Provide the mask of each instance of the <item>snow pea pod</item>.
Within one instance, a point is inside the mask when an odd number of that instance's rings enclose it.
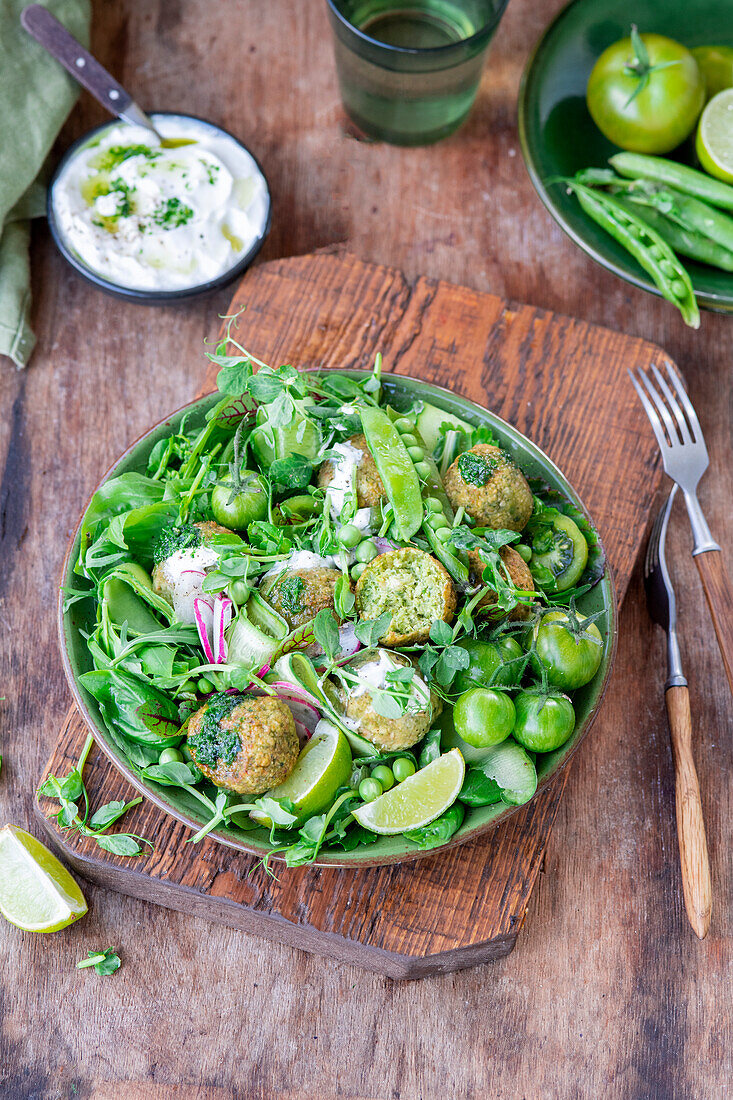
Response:
[[[641,218],[631,213],[614,197],[603,192],[596,191],[572,179],[563,181],[576,196],[585,213],[628,251],[653,280],[663,297],[679,309],[686,324],[697,329],[700,323],[699,311],[689,275],[668,244]]]
[[[409,540],[421,526],[423,515],[423,507],[420,482],[413,463],[399,434],[386,412],[376,406],[364,406],[360,411],[364,435],[382,481],[387,496],[394,510],[396,522],[402,539]]]
[[[608,161],[619,174],[626,177],[653,180],[675,187],[686,194],[696,197],[721,208],[733,210],[733,186],[716,180],[704,173],[685,165],[659,157],[627,152],[622,152],[611,157]]]
[[[617,200],[632,213],[636,213],[643,218],[676,253],[728,272],[733,272],[733,251],[695,230],[645,204],[639,204],[633,195],[617,195]]]

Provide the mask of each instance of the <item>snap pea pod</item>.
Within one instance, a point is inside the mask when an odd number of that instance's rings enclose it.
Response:
[[[469,573],[466,554],[442,542],[437,533],[430,523],[430,514],[425,514],[422,528],[434,554],[458,583],[467,585],[469,578]],[[454,513],[450,500],[447,495],[436,463],[428,451],[424,440],[415,427],[414,432],[425,452],[424,459],[430,469],[430,473],[423,485],[423,500],[433,498],[441,503],[444,517],[448,526],[453,525]]]
[[[686,324],[697,329],[700,323],[699,311],[689,275],[670,247],[643,219],[627,210],[615,197],[588,187],[572,179],[564,180],[567,187],[574,192],[583,210],[602,228],[628,251],[651,277],[663,297],[679,309]]]
[[[644,204],[642,213],[633,195],[617,195],[617,200],[632,213],[638,213],[666,242],[676,253],[728,272],[733,272],[733,252],[710,238],[669,218],[655,209]]]
[[[733,210],[733,186],[714,179],[706,174],[690,167],[664,158],[627,152],[622,152],[611,157],[608,161],[619,174],[626,177],[653,180],[675,187],[686,194],[703,200],[723,209]]]
[[[413,463],[399,434],[386,412],[377,406],[364,406],[360,411],[364,435],[382,481],[387,496],[394,510],[396,522],[401,536],[407,542],[420,527],[424,516],[420,482]]]

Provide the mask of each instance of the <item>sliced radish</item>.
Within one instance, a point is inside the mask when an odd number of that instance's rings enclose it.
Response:
[[[216,663],[212,644],[214,611],[212,606],[205,598],[197,597],[193,603],[194,616],[200,640],[205,656],[210,663]]]
[[[219,594],[214,602],[212,627],[213,637],[214,663],[226,663],[228,648],[225,636],[225,632],[233,617],[233,603],[230,597]]]

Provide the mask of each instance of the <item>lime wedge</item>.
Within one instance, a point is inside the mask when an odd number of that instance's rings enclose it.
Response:
[[[371,831],[383,835],[396,834],[426,825],[442,814],[455,800],[463,784],[465,769],[463,757],[458,749],[452,749],[372,802],[363,804],[353,811],[353,816],[362,826]]]
[[[302,750],[291,773],[284,782],[267,792],[267,796],[277,799],[290,799],[294,804],[299,819],[303,820],[326,809],[331,803],[338,788],[349,784],[352,768],[352,752],[345,736],[334,724],[322,719],[318,724],[312,737]],[[255,809],[250,815],[255,820],[268,827],[272,824],[267,815]]]
[[[710,175],[728,183],[733,183],[733,87],[720,92],[708,103],[703,112],[698,127],[696,139],[696,152],[702,166]]]
[[[87,912],[87,904],[75,880],[53,854],[33,836],[18,827],[8,825],[0,831],[0,913],[9,921],[26,931],[53,932],[68,926]]]

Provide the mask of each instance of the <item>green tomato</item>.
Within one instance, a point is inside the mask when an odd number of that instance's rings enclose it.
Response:
[[[385,765],[378,765],[372,769],[370,774],[372,779],[377,781],[380,785],[383,791],[387,791],[393,787],[395,783],[395,777],[391,768]]]
[[[456,701],[453,714],[454,726],[460,737],[470,745],[481,748],[491,747],[504,741],[512,731],[515,721],[515,708],[511,699],[506,693],[489,688],[477,687],[466,692]]]
[[[358,790],[359,795],[364,802],[372,802],[382,795],[383,791],[382,787],[378,780],[370,777],[365,779],[360,782]]]
[[[211,497],[211,506],[214,517],[219,524],[233,530],[245,530],[251,521],[266,519],[268,508],[267,494],[263,490],[257,471],[244,470],[241,475],[245,488],[232,499],[232,483],[230,478],[225,479],[214,487]]]
[[[547,570],[552,574],[554,583],[551,591],[563,591],[573,587],[579,582],[586,567],[588,559],[588,544],[581,530],[573,520],[562,513],[558,513],[552,521],[554,530],[551,547],[539,553],[533,553],[530,562],[530,571],[535,565]]]
[[[704,103],[705,83],[699,67],[691,52],[677,42],[656,33],[621,39],[606,49],[597,60],[589,78],[586,95],[588,109],[596,125],[609,140],[624,149],[645,154],[666,154],[682,143],[693,130]]]
[[[392,761],[392,772],[396,782],[400,783],[415,774],[416,769],[412,761],[405,757],[398,757]]]
[[[464,692],[475,686],[511,686],[518,685],[521,679],[522,663],[516,659],[523,657],[523,651],[516,638],[505,635],[492,643],[479,639],[467,639],[458,644],[469,653],[470,663],[467,669],[460,671],[453,685],[456,691]],[[517,661],[509,667],[503,667],[513,661]]]
[[[320,511],[322,507],[321,503],[313,496],[308,494],[299,494],[281,502],[279,506],[280,513],[287,522],[295,524],[303,522]]]
[[[159,756],[158,764],[162,764],[185,761],[182,753],[178,748],[170,747],[162,750]]]
[[[721,91],[733,86],[733,47],[720,45],[695,47],[691,51],[697,62],[703,77],[706,89],[706,99],[711,99]]]
[[[514,739],[526,749],[538,752],[551,752],[563,745],[571,735],[575,726],[575,713],[570,699],[560,692],[552,691],[545,695],[536,690],[520,692],[515,699],[516,720],[513,731]]]
[[[576,689],[588,683],[598,671],[603,652],[603,638],[595,623],[590,623],[579,637],[575,637],[567,625],[569,621],[566,612],[556,610],[544,615],[534,631],[536,653],[531,660],[538,673],[544,666],[550,684],[568,691]],[[576,614],[580,623],[585,622],[585,616]]]

